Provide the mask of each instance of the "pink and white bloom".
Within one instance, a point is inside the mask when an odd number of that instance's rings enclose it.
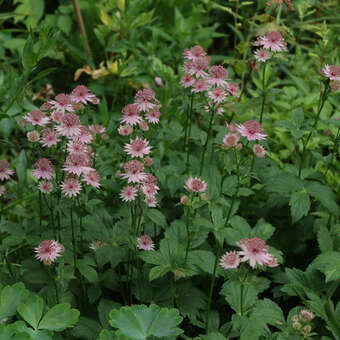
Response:
[[[147,178],[145,173],[144,170],[144,166],[141,162],[136,160],[132,160],[124,164],[123,167],[125,171],[126,172],[121,175],[121,177],[128,180],[128,183],[140,183]]]
[[[83,143],[87,144],[92,142],[93,138],[92,134],[90,132],[89,128],[87,126],[82,125],[81,124],[80,131],[79,135],[76,136],[77,140],[78,140]]]
[[[269,260],[267,260],[264,264],[269,267],[275,267],[279,266],[279,264],[276,257],[274,255],[270,254],[269,255]]]
[[[38,131],[34,130],[35,131],[31,131],[27,133],[27,137],[28,141],[32,142],[36,142],[39,141],[40,137],[40,133]]]
[[[242,250],[238,252],[241,257],[242,255],[241,262],[249,261],[250,267],[254,268],[257,262],[260,265],[265,265],[265,263],[272,260],[271,254],[268,253],[269,247],[263,239],[257,238],[247,238],[240,240],[237,244]]]
[[[95,95],[91,94],[89,89],[85,86],[83,85],[79,85],[72,91],[71,96],[71,98],[72,102],[76,103],[80,103],[87,104],[87,102],[91,102],[95,104],[99,103],[98,102],[98,98]]]
[[[143,131],[147,131],[149,130],[149,126],[147,122],[143,120],[139,123],[139,128]]]
[[[34,170],[32,172],[33,176],[37,179],[44,179],[49,180],[51,179],[53,175],[54,167],[50,160],[49,160],[46,158],[40,158],[33,166]]]
[[[193,86],[195,84],[195,80],[191,75],[186,73],[187,74],[184,74],[181,80],[181,85],[186,88],[189,87]]]
[[[131,139],[129,144],[125,144],[124,151],[132,157],[138,157],[143,158],[143,157],[151,152],[151,147],[149,146],[149,142],[145,139],[144,139],[137,137],[133,140]]]
[[[331,80],[335,80],[340,81],[340,67],[336,65],[324,65],[326,66],[322,69],[321,74],[330,79]]]
[[[79,194],[81,190],[81,184],[78,179],[70,177],[66,179],[60,186],[62,190],[62,193],[70,198]]]
[[[214,85],[224,87],[228,84],[227,83],[225,79],[227,79],[228,75],[228,73],[226,69],[222,66],[218,65],[215,65],[211,67],[209,71],[209,75],[208,82],[212,85]]]
[[[145,117],[148,122],[151,123],[155,124],[159,123],[159,118],[161,114],[159,110],[157,109],[153,109],[146,113]]]
[[[250,141],[255,140],[265,140],[267,135],[262,132],[264,132],[262,127],[260,123],[254,120],[250,120],[242,124],[238,124],[237,127],[239,133]]]
[[[266,154],[266,150],[259,144],[255,144],[253,147],[253,151],[255,155],[256,156],[260,158],[264,158]]]
[[[0,160],[0,180],[3,181],[11,178],[9,177],[14,174],[14,171],[10,169],[10,163],[9,163],[6,161]]]
[[[236,133],[230,133],[230,132],[224,136],[223,141],[223,147],[226,148],[236,147],[240,138],[240,135]]]
[[[70,140],[67,144],[67,152],[71,153],[69,154],[78,153],[87,153],[87,146],[79,140],[75,138],[76,139]]]
[[[238,267],[240,263],[240,258],[239,253],[235,251],[230,251],[232,252],[227,252],[221,257],[220,262],[221,267],[225,269],[233,269]]]
[[[156,196],[146,196],[144,200],[144,201],[148,206],[149,207],[156,207],[157,205],[157,201],[155,197]]]
[[[206,53],[204,49],[200,46],[196,45],[189,49],[186,49],[184,52],[184,58],[190,60],[195,60],[196,58],[205,57],[206,55]]]
[[[154,80],[157,86],[162,87],[164,85],[163,82],[162,78],[158,77],[155,77]]]
[[[45,129],[44,129],[42,133],[42,138],[40,142],[41,142],[43,147],[51,147],[57,144],[58,142],[58,138],[54,131],[53,131],[49,128]]]
[[[273,31],[268,33],[264,36],[260,36],[253,44],[255,46],[263,46],[263,48],[268,49],[274,52],[278,52],[287,50],[287,45],[282,36],[279,32]]]
[[[95,170],[91,167],[92,163],[91,159],[88,154],[82,153],[73,153],[69,155],[68,155],[64,164],[63,170],[69,173],[79,176],[82,174],[85,174],[89,172]]]
[[[39,110],[33,110],[24,117],[26,121],[30,122],[33,125],[44,126],[48,124],[50,119],[45,114],[45,113]]]
[[[158,102],[155,96],[155,92],[151,89],[142,89],[137,92],[135,98],[135,103],[140,111],[148,111],[153,109],[157,106]],[[133,105],[135,104],[131,104],[129,105]]]
[[[51,105],[51,109],[58,111],[62,113],[69,112],[74,112],[74,109],[72,103],[72,99],[70,95],[68,95],[61,93],[63,94],[58,94],[55,98],[55,100],[51,100],[47,102]]]
[[[89,130],[93,133],[98,134],[102,134],[106,132],[106,128],[101,125],[95,124],[96,125],[91,125],[89,126]]]
[[[138,191],[135,187],[131,186],[127,186],[123,188],[120,193],[120,198],[121,198],[123,202],[128,202],[133,201],[136,199]]]
[[[39,189],[41,193],[47,194],[51,192],[52,192],[53,188],[53,186],[52,182],[44,180],[43,180],[41,181],[40,181],[38,185],[38,189]]]
[[[61,254],[64,250],[64,248],[61,244],[54,240],[45,240],[40,243],[38,247],[34,248],[36,254],[35,256],[38,260],[42,261],[45,265],[49,265],[56,260],[57,257],[61,256]]]
[[[140,109],[137,104],[128,104],[122,109],[123,117],[121,120],[122,123],[124,123],[128,124],[132,126],[136,125],[142,121],[142,117],[140,115]]]
[[[201,57],[195,58],[192,62],[191,67],[188,71],[189,74],[194,76],[197,78],[204,78],[208,76],[207,69],[209,66],[210,61],[210,57],[206,57],[205,55],[205,57]]]
[[[51,117],[53,121],[53,122],[57,123],[61,123],[61,121],[64,115],[64,113],[59,111],[54,111],[51,113]]]
[[[208,92],[208,96],[213,102],[217,104],[221,104],[225,99],[227,96],[227,95],[224,89],[220,87],[217,87]]]
[[[194,177],[189,177],[185,184],[185,189],[189,191],[198,192],[205,192],[207,188],[207,186],[206,182],[197,177],[193,178]]]
[[[254,54],[255,59],[259,62],[265,62],[272,57],[269,51],[261,48],[255,51]]]
[[[81,126],[82,126],[78,116],[76,114],[72,113],[66,113],[61,119],[61,123],[55,127],[56,131],[62,136],[69,137],[67,138],[75,137],[79,136],[81,132]]]
[[[239,97],[240,88],[239,88],[238,84],[230,82],[230,83],[227,84],[226,89],[231,95],[235,97]]]
[[[148,235],[144,235],[138,238],[137,239],[137,246],[139,249],[146,250],[154,250],[154,244],[150,236]]]
[[[155,197],[159,188],[156,186],[152,184],[145,184],[141,186],[141,190],[143,194],[147,197]]]
[[[118,128],[118,132],[120,135],[125,136],[130,135],[133,131],[133,127],[127,124],[128,125],[122,125]]]
[[[194,93],[200,93],[209,90],[210,86],[207,81],[206,79],[200,79],[196,81],[195,81],[194,85],[191,91]]]
[[[100,186],[100,177],[97,171],[93,170],[87,173],[83,176],[83,179],[87,185],[89,185],[95,188],[99,188]]]

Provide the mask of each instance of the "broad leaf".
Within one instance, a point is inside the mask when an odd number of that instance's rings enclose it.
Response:
[[[18,312],[22,318],[36,330],[37,330],[39,322],[42,316],[44,304],[44,302],[39,296],[33,295],[32,294],[25,302],[21,303],[18,307]]]
[[[294,223],[301,219],[302,217],[307,215],[309,211],[311,203],[310,200],[308,193],[304,190],[298,192],[296,192],[292,195],[289,204],[291,208],[292,223],[293,222]]]

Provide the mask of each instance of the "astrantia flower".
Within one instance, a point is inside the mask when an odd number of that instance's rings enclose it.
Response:
[[[61,256],[61,254],[64,250],[64,248],[61,244],[54,240],[45,240],[40,243],[38,247],[35,248],[35,253],[36,253],[35,257],[46,265],[49,265],[56,260],[57,257]]]
[[[96,96],[90,93],[90,91],[86,86],[82,85],[79,85],[72,91],[71,96],[72,101],[76,103],[80,103],[87,104],[87,102],[92,102],[97,103]]]
[[[253,45],[258,46],[263,46],[263,48],[268,49],[275,52],[279,52],[285,50],[287,50],[287,45],[282,36],[279,32],[273,31],[271,32],[270,32],[264,36],[259,37],[253,44]]]
[[[312,321],[315,317],[315,314],[312,312],[306,309],[304,309],[300,311],[299,315],[299,319],[303,322],[308,322]]]
[[[137,124],[141,121],[142,121],[142,117],[140,115],[140,110],[137,104],[128,104],[122,109],[123,117],[121,120],[122,123],[125,123],[130,125],[133,126]]]
[[[157,206],[157,202],[155,196],[146,196],[144,200],[144,201],[148,206],[149,207],[155,207]]]
[[[269,260],[265,261],[265,263],[264,264],[269,267],[275,267],[279,266],[279,264],[275,256],[271,254],[269,254]]]
[[[102,241],[98,240],[100,241],[92,241],[89,247],[91,249],[95,251],[97,251],[97,250],[105,245],[106,245],[106,243]]]
[[[144,235],[138,238],[137,239],[137,243],[139,244],[136,246],[140,249],[147,250],[154,250],[154,244],[150,236],[148,235]]]
[[[135,99],[135,103],[140,111],[147,111],[151,110],[155,108],[158,102],[155,96],[155,92],[151,89],[142,89],[144,90],[139,90],[136,94]],[[131,104],[129,105],[133,105],[135,104]]]
[[[53,188],[53,186],[52,182],[44,180],[40,182],[39,181],[38,188],[42,193],[47,194],[51,192],[52,192]]]
[[[39,110],[33,110],[25,116],[25,120],[29,122],[33,125],[44,126],[49,123],[49,117],[46,116],[45,113]]]
[[[100,177],[97,171],[93,170],[87,173],[83,176],[83,180],[87,183],[86,184],[96,188],[99,188],[100,186]]]
[[[64,113],[59,111],[53,111],[51,114],[51,116],[52,120],[56,123],[61,123],[61,121],[64,115]]]
[[[331,80],[340,80],[340,67],[336,65],[325,65],[321,72],[323,75]]]
[[[189,191],[198,192],[205,192],[207,187],[207,185],[204,181],[197,177],[193,178],[194,177],[189,177],[185,184],[185,189]]]
[[[239,134],[231,133],[229,133],[225,135],[223,139],[223,147],[225,148],[236,147],[240,138]]]
[[[197,78],[201,78],[209,76],[208,75],[208,73],[206,71],[209,66],[210,61],[210,57],[199,57],[195,59],[194,59],[192,63],[192,66],[188,73],[191,75],[193,75]]]
[[[222,66],[219,65],[215,65],[210,68],[209,73],[210,77],[208,78],[208,82],[212,85],[221,86],[223,87],[227,85],[227,83],[225,79],[228,77],[228,73],[226,69]]]
[[[87,146],[79,140],[77,139],[72,139],[74,140],[70,140],[67,144],[67,152],[71,153],[86,153],[87,151]]]
[[[262,49],[257,49],[254,53],[254,55],[255,59],[259,62],[264,62],[271,58],[271,54],[267,50],[260,48]]]
[[[238,124],[237,127],[238,131],[242,136],[246,137],[249,141],[254,140],[265,140],[267,135],[263,133],[263,129],[260,123],[254,120],[250,120],[242,124]]]
[[[214,103],[218,104],[222,103],[227,96],[227,95],[224,89],[220,87],[217,87],[208,92],[208,96]]]
[[[51,107],[52,109],[58,111],[62,113],[69,112],[73,112],[74,110],[72,103],[72,101],[71,96],[64,94],[58,94],[55,98],[55,100],[51,100],[47,102],[51,105]]]
[[[152,184],[143,184],[141,188],[142,193],[147,197],[155,197],[156,193],[157,195],[158,187]]]
[[[245,238],[236,243],[242,250],[238,253],[242,257],[240,262],[249,261],[250,266],[254,268],[256,264],[263,265],[271,260],[271,256],[268,252],[269,247],[263,239],[257,238]]]
[[[146,179],[146,175],[144,171],[144,165],[140,162],[136,160],[132,160],[124,164],[123,167],[125,171],[125,173],[121,175],[122,177],[123,178],[128,179],[128,183],[139,183],[145,179]]]
[[[54,131],[53,131],[49,128],[43,130],[41,142],[43,147],[52,147],[52,146],[57,144],[58,140],[57,136]]]
[[[207,81],[208,80],[202,79],[200,79],[195,82],[193,87],[191,91],[194,93],[198,93],[206,91],[210,88],[210,86]]]
[[[14,171],[10,169],[10,163],[9,163],[6,161],[0,160],[0,180],[2,181],[6,180],[10,178],[10,176],[14,174]]]
[[[96,125],[91,125],[89,126],[89,130],[93,133],[98,134],[102,134],[106,132],[106,128],[101,125],[95,124]]]
[[[70,177],[71,178],[67,178],[60,186],[62,190],[62,193],[70,198],[79,194],[81,190],[81,185],[78,179]]]
[[[126,202],[133,201],[136,199],[138,190],[134,187],[130,186],[127,186],[123,188],[120,193],[120,198],[121,196],[122,201]]]
[[[239,95],[240,88],[239,88],[238,84],[230,82],[228,84],[227,82],[226,90],[233,96],[238,97]]]
[[[32,172],[33,176],[37,179],[45,179],[50,180],[52,177],[54,168],[52,163],[46,158],[40,158],[33,166],[34,170]]]
[[[89,128],[86,126],[82,125],[80,128],[80,132],[79,135],[76,136],[77,140],[78,140],[83,143],[87,144],[92,142],[93,138],[93,137],[90,132]]]
[[[221,267],[225,269],[231,269],[239,267],[240,261],[239,253],[235,251],[231,251],[233,252],[227,252],[221,257],[220,262]]]
[[[83,153],[73,153],[68,156],[67,157],[64,165],[63,170],[69,173],[75,174],[78,176],[82,175],[80,174],[85,174],[93,170],[94,169],[90,166],[92,162],[90,158],[87,154]]]
[[[155,124],[159,123],[159,118],[161,114],[159,110],[157,109],[156,109],[149,111],[145,116],[146,120],[151,123]]]
[[[184,74],[181,80],[181,85],[186,88],[189,87],[193,86],[195,82],[195,80],[192,76],[188,74]]]
[[[186,49],[184,52],[184,58],[190,60],[194,60],[197,58],[206,56],[206,53],[204,49],[200,46],[196,45],[189,49]]]
[[[143,158],[144,156],[145,155],[150,153],[152,148],[148,145],[149,143],[146,139],[142,139],[138,137],[135,138],[137,139],[132,140],[131,138],[130,143],[131,144],[125,144],[124,151],[132,157],[138,157]]]
[[[57,125],[55,128],[58,133],[62,136],[71,137],[76,137],[80,135],[81,130],[81,126],[82,126],[78,116],[73,113],[69,113],[62,116],[60,124],[61,125]]]
[[[143,131],[147,131],[149,130],[149,126],[147,122],[143,120],[139,123],[139,128]]]
[[[253,147],[253,151],[256,156],[260,158],[264,158],[266,154],[266,150],[260,145],[259,144],[255,144]]]
[[[122,125],[118,128],[118,132],[120,135],[125,136],[130,135],[133,131],[133,127],[127,124],[128,125]]]
[[[27,137],[28,141],[32,142],[36,142],[39,141],[40,135],[40,133],[39,132],[34,130],[35,131],[31,131],[27,133]]]

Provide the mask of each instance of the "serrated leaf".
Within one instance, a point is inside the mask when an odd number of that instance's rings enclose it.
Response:
[[[55,331],[62,331],[67,328],[71,327],[77,323],[80,313],[77,309],[72,309],[69,303],[65,303],[63,304],[59,304],[50,309],[44,316],[39,324],[38,329],[45,329]]]
[[[296,192],[292,195],[289,204],[291,208],[292,223],[293,222],[294,223],[301,219],[302,217],[307,215],[309,211],[311,203],[310,200],[308,193],[304,190],[298,192]]]
[[[326,282],[332,281],[340,279],[340,252],[331,251],[326,253],[321,254],[312,262],[312,266],[316,268],[325,274],[326,278]]]
[[[148,209],[147,215],[151,220],[153,222],[157,225],[164,227],[166,226],[166,219],[164,215],[158,210],[154,209]]]
[[[320,250],[324,253],[326,252],[333,251],[333,241],[330,233],[328,229],[325,225],[322,225],[319,230],[317,236],[317,238]]]
[[[22,318],[36,330],[37,330],[39,322],[41,319],[43,312],[44,302],[40,297],[36,295],[32,295],[24,302],[18,305],[18,312]]]
[[[77,267],[79,271],[89,282],[93,283],[97,283],[99,280],[98,275],[96,270],[94,269],[83,260],[79,260],[77,264]]]
[[[137,339],[146,339],[153,336],[156,337],[177,336],[183,332],[180,328],[177,327],[182,320],[177,309],[173,309],[161,308],[157,305],[151,304],[149,307],[141,305],[130,307],[123,307],[118,310],[112,310],[110,314],[110,325],[117,328],[125,335]]]
[[[275,231],[275,229],[271,224],[267,222],[262,218],[259,220],[258,220],[255,226],[251,231],[251,237],[255,237],[263,239],[263,240],[267,240],[272,236]]]
[[[91,319],[84,317],[80,317],[78,322],[76,326],[71,330],[70,334],[78,339],[88,340],[97,339],[98,335],[101,330],[99,323],[92,319]]]

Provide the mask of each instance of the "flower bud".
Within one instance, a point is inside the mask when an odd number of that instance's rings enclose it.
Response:
[[[35,131],[31,131],[27,133],[27,139],[31,142],[35,142],[39,141],[40,135],[40,133],[38,131],[34,130]]]
[[[161,78],[159,77],[155,77],[154,80],[157,86],[162,87],[163,86],[163,82]]]
[[[181,202],[183,205],[187,205],[189,202],[189,197],[186,195],[185,195],[181,197]]]

